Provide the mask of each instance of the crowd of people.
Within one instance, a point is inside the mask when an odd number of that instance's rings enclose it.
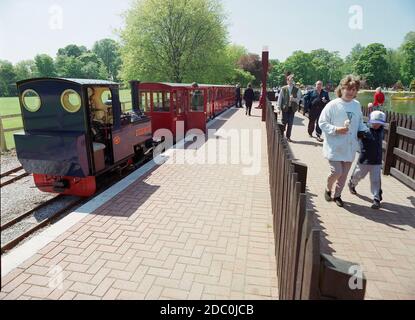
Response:
[[[356,152],[360,153],[348,184],[349,191],[353,194],[357,194],[356,188],[361,180],[369,173],[370,177],[371,192],[373,196],[372,209],[379,209],[382,200],[381,177],[383,129],[386,119],[385,113],[381,111],[386,98],[379,87],[374,97],[374,102],[368,106],[370,113],[368,124],[364,124],[361,104],[356,100],[360,85],[360,79],[350,75],[342,79],[336,91],[336,99],[331,100],[327,91],[323,89],[323,81],[317,81],[314,89],[308,91],[303,95],[300,89],[296,84],[294,74],[287,73],[286,77],[287,85],[276,92],[277,102],[274,109],[276,117],[280,117],[287,142],[292,142],[291,136],[295,115],[299,108],[300,101],[304,102],[304,109],[309,113],[309,121],[307,129],[308,135],[319,142],[323,142],[323,157],[328,160],[329,172],[323,197],[328,201],[333,201],[340,207],[345,206],[341,196],[346,183],[349,172],[356,157]]]

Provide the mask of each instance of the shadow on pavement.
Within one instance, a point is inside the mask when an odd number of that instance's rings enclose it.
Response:
[[[326,230],[322,224],[322,222],[320,219],[319,213],[317,210],[313,199],[318,196],[315,194],[311,193],[309,188],[307,186],[306,190],[307,196],[307,208],[308,210],[312,210],[314,212],[313,217],[313,228],[320,230],[321,238],[320,237],[320,242],[321,252],[327,254],[331,255],[335,252],[337,252],[330,246],[332,242],[328,240],[327,235],[328,237],[328,233],[324,230]]]

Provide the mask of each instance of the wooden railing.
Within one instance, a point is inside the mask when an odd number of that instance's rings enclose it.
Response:
[[[17,127],[4,129],[4,125],[3,120],[8,119],[16,118],[20,118],[21,120],[21,115],[20,113],[18,114],[14,114],[2,116],[0,116],[0,143],[1,151],[4,152],[9,150],[9,148],[12,149],[12,146],[8,146],[7,143],[5,134],[10,132],[14,132],[25,129],[22,127]],[[125,102],[121,102],[121,108],[122,112],[125,112],[131,110],[131,101],[123,101]]]
[[[388,123],[385,127],[385,135],[383,145],[384,150],[383,159],[384,160],[383,171],[383,175],[391,175],[415,191],[415,117],[413,116],[386,111],[386,119]],[[367,108],[362,108],[363,114],[367,121],[369,116],[369,112]]]
[[[267,109],[266,124],[268,148],[269,176],[272,207],[278,284],[280,299],[288,300],[297,299],[363,299],[366,288],[366,280],[362,274],[355,274],[356,282],[361,284],[355,289],[349,285],[353,270],[359,270],[359,265],[347,262],[322,253],[320,249],[321,231],[313,224],[315,212],[306,208],[307,196],[306,192],[307,170],[307,165],[294,160],[294,156],[283,134],[282,129],[275,116],[271,104],[267,100]]]
[[[0,116],[0,144],[1,150],[2,152],[7,151],[8,151],[8,147],[7,145],[5,133],[11,132],[15,132],[21,130],[23,130],[23,127],[17,127],[4,129],[4,125],[3,121],[4,119],[21,118],[21,114],[12,114],[10,115]]]

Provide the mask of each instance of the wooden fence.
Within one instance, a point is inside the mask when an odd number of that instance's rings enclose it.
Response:
[[[360,270],[356,264],[344,261],[322,253],[320,249],[321,231],[313,225],[314,217],[314,212],[306,208],[307,197],[306,192],[307,166],[294,160],[293,154],[274,115],[273,108],[268,100],[266,122],[267,134],[270,188],[272,204],[273,222],[275,241],[275,252],[277,267],[277,274],[280,299],[288,300],[319,299],[363,299],[366,288],[366,280],[362,274],[356,274],[356,282],[361,284],[360,289],[354,289],[349,284],[354,270]]]
[[[8,148],[6,140],[5,134],[9,132],[15,132],[21,130],[23,130],[23,127],[19,127],[11,128],[4,129],[3,119],[21,118],[21,114],[11,114],[13,115],[0,116],[0,144],[1,150],[2,152],[7,151],[8,151]]]
[[[384,162],[383,169],[383,175],[391,175],[415,191],[415,117],[413,116],[386,111],[386,118],[388,123],[385,127],[385,135],[383,145],[384,150],[383,157]],[[369,116],[368,108],[362,108],[363,114],[367,120]]]
[[[10,115],[0,116],[0,144],[1,152],[3,152],[8,151],[11,146],[7,146],[7,144],[5,134],[10,132],[14,132],[18,131],[23,130],[23,127],[19,127],[11,128],[4,129],[4,125],[3,120],[8,119],[17,118],[21,118],[21,114],[12,114]],[[121,102],[122,113],[123,112],[127,112],[125,111],[131,110],[131,101],[124,101],[126,102]]]

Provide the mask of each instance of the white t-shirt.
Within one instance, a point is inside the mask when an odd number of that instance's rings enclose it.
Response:
[[[360,150],[357,134],[358,131],[366,131],[368,130],[367,126],[363,123],[363,116],[360,103],[356,100],[354,100],[347,102],[340,98],[337,98],[326,105],[321,114],[319,120],[319,125],[325,137],[323,145],[323,154],[325,158],[331,161],[338,161],[353,162],[355,158],[356,152]],[[350,120],[349,132],[346,135],[336,134],[336,128],[345,127],[346,120]]]

